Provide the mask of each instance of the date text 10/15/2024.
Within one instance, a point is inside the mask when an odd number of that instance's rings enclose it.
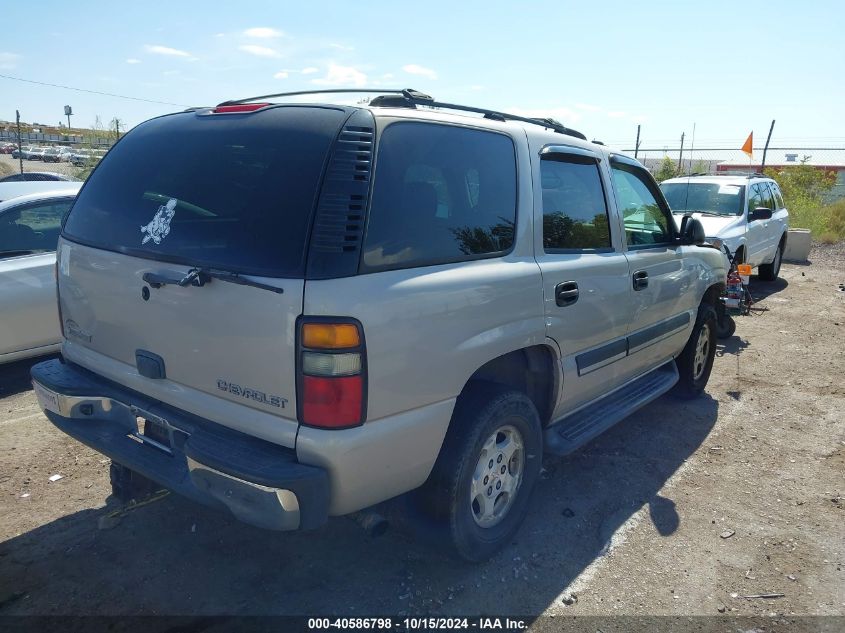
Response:
[[[356,618],[308,618],[308,631],[316,631],[337,629],[354,630],[397,630],[401,631],[424,630],[442,631],[449,630],[481,630],[522,631],[527,628],[526,621],[519,619],[488,617],[466,618],[457,617],[453,618],[435,617],[409,617],[395,618],[385,617],[369,618],[360,617]]]

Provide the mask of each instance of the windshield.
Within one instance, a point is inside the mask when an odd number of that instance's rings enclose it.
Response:
[[[139,126],[117,143],[90,177],[69,216],[62,234],[72,240],[100,248],[147,258],[249,274],[279,277],[303,276],[307,234],[327,155],[346,114],[340,107],[278,107],[246,115],[207,115],[188,113],[158,118]]]
[[[662,183],[660,187],[673,213],[694,212],[701,212],[729,216],[743,214],[743,197],[744,185],[712,183],[692,183]]]

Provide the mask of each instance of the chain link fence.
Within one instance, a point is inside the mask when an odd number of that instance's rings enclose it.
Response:
[[[668,157],[674,175],[703,174],[717,174],[727,172],[759,172],[762,168],[763,147],[754,148],[752,160],[740,150],[733,148],[658,148],[641,146],[636,152],[636,157],[655,177],[663,168],[665,174]],[[836,172],[837,176],[836,184],[825,197],[828,203],[845,197],[845,148],[791,147],[769,147],[766,156],[766,168],[774,169],[807,164],[819,169]],[[634,149],[625,149],[625,153],[635,154]]]

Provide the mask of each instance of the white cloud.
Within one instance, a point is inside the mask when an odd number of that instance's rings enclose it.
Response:
[[[353,67],[343,66],[335,64],[330,64],[327,73],[326,77],[311,80],[312,84],[335,86],[348,85],[356,87],[361,87],[367,84],[367,77],[365,74]]]
[[[0,52],[0,69],[13,69],[17,66],[17,61],[21,56],[13,53],[6,52]]]
[[[159,45],[146,45],[145,49],[150,53],[168,56],[184,57],[189,58],[193,56],[186,51]]]
[[[220,38],[225,37],[226,34],[222,32],[221,32],[214,34],[214,37]]]
[[[319,69],[316,67],[308,67],[304,68],[300,71],[302,75],[313,74],[319,72]]]
[[[289,73],[285,71],[281,71],[276,73],[272,76],[276,79],[286,79],[289,77]]]
[[[142,62],[138,59],[134,58],[128,58],[130,59],[126,59],[126,63],[129,64],[139,64]]]
[[[245,52],[259,57],[276,58],[282,57],[280,53],[274,49],[268,47],[256,45],[243,45],[238,48]]]
[[[409,64],[402,67],[403,71],[409,74],[423,76],[429,79],[433,80],[437,79],[437,74],[434,70],[415,64]]]
[[[248,37],[264,39],[283,37],[284,33],[278,30],[268,27],[254,27],[244,31],[244,35]]]

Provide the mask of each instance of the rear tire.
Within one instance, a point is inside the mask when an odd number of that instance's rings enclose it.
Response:
[[[769,264],[763,264],[759,266],[758,273],[761,280],[768,281],[774,281],[778,278],[781,265],[784,246],[783,241],[781,241],[777,248],[773,261]]]
[[[533,403],[525,394],[496,385],[474,386],[460,396],[442,448],[429,479],[415,494],[424,512],[447,528],[454,553],[468,561],[481,563],[509,543],[527,514],[530,495],[538,478],[542,461],[542,429],[538,413]]]
[[[718,300],[714,306],[716,313],[716,322],[717,320],[716,330],[718,339],[728,339],[735,333],[736,323],[732,316],[727,313],[727,308],[722,300]]]
[[[674,393],[680,397],[690,399],[699,396],[703,391],[709,379],[715,357],[717,324],[716,311],[711,305],[704,304],[699,307],[696,321],[689,339],[683,351],[675,360],[679,375],[679,380],[674,389]]]

